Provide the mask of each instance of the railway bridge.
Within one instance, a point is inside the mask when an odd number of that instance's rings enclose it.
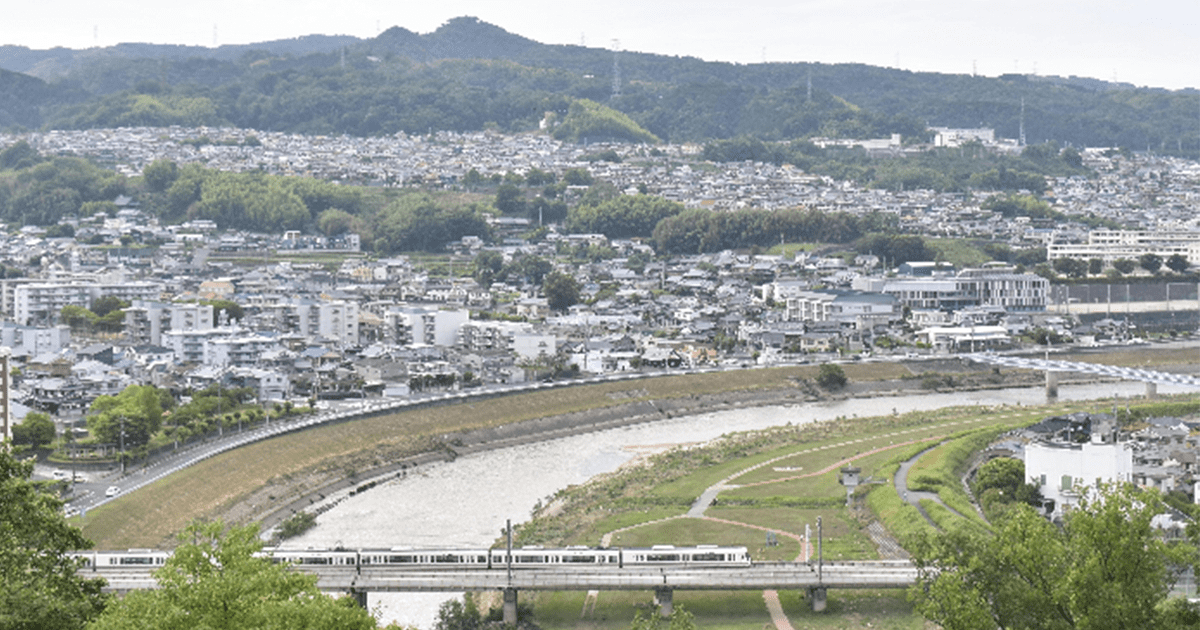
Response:
[[[1157,394],[1157,385],[1164,384],[1178,385],[1200,389],[1200,380],[1196,376],[1138,368],[1081,362],[1054,360],[1047,357],[1043,359],[1029,358],[991,353],[971,353],[962,356],[967,359],[987,364],[1023,369],[1044,371],[1046,378],[1046,394],[1048,398],[1056,398],[1058,394],[1058,374],[1065,372],[1077,372],[1137,381],[1145,382],[1147,398]]]
[[[498,590],[503,592],[504,622],[516,623],[518,592],[522,590],[564,590],[577,591],[624,590],[653,591],[661,614],[668,617],[672,611],[672,598],[674,590],[804,590],[814,611],[825,610],[826,590],[842,588],[905,588],[915,583],[918,569],[910,562],[884,560],[847,562],[756,562],[748,566],[712,567],[575,567],[563,566],[511,569],[436,569],[395,566],[352,567],[346,566],[298,565],[294,569],[312,573],[318,576],[317,586],[323,591],[350,593],[365,607],[367,593],[400,592],[444,592]],[[151,568],[107,567],[87,568],[91,574],[108,579],[108,590],[118,592],[158,587]]]

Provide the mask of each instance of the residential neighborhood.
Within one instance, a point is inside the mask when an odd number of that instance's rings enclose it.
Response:
[[[536,242],[522,237],[532,226],[528,219],[495,218],[496,244],[469,237],[446,245],[449,259],[461,272],[436,275],[407,255],[383,257],[364,251],[355,233],[331,237],[290,231],[274,234],[224,230],[201,218],[167,226],[123,196],[116,212],[66,218],[74,237],[48,236],[45,229],[29,226],[0,238],[0,263],[23,273],[0,279],[0,342],[12,349],[16,418],[33,409],[51,413],[67,428],[82,430],[81,415],[94,400],[134,384],[150,384],[181,397],[210,386],[249,388],[257,404],[322,404],[326,401],[405,398],[424,393],[660,369],[757,366],[825,361],[924,357],[1020,347],[1022,335],[1041,329],[1063,342],[1114,343],[1129,341],[1137,326],[1118,316],[1084,322],[1068,313],[1073,300],[1037,273],[1000,261],[970,269],[939,261],[912,261],[893,266],[876,255],[832,256],[800,250],[781,255],[738,251],[658,258],[649,242],[567,233],[550,224]],[[1190,161],[1087,150],[1082,153],[1099,177],[1058,179],[1047,196],[1064,216],[1122,218],[1143,236],[1123,238],[1073,222],[1012,221],[981,209],[981,198],[931,192],[870,190],[766,163],[716,164],[700,160],[695,146],[570,145],[540,135],[460,134],[383,138],[315,137],[226,129],[166,129],[59,131],[0,137],[0,145],[23,139],[45,154],[88,156],[131,176],[156,159],[203,163],[212,168],[308,176],[365,185],[453,187],[472,170],[488,176],[537,168],[556,173],[580,168],[630,194],[646,189],[689,207],[714,209],[807,207],[812,209],[896,214],[902,231],[930,236],[980,237],[1020,249],[1045,247],[1050,254],[1083,251],[1087,243],[1120,241],[1124,258],[1148,251],[1183,253],[1192,264],[1200,262],[1200,232],[1195,224],[1200,172]],[[480,252],[543,257],[579,282],[579,301],[565,310],[552,310],[540,284],[528,281],[481,285],[469,272]],[[122,319],[104,328],[67,321],[65,307],[89,308],[102,298],[120,300]],[[616,257],[577,265],[560,254],[582,245],[612,249]],[[602,148],[622,155],[621,162],[586,161],[584,155]],[[1111,263],[1112,256],[1098,249],[1091,254]],[[215,144],[187,142],[203,136]]]

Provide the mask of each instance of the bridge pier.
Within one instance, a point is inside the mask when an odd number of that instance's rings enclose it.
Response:
[[[655,588],[655,602],[659,609],[660,616],[664,618],[669,618],[673,613],[673,589],[665,587]]]
[[[1056,400],[1058,397],[1059,373],[1054,371],[1047,370],[1045,374],[1045,386],[1046,398],[1049,400]]]
[[[351,589],[349,592],[350,597],[352,597],[357,605],[364,610],[369,610],[367,600],[367,591],[358,589]]]
[[[1145,382],[1145,395],[1147,399],[1152,399],[1156,398],[1157,394],[1157,383],[1151,382]]]
[[[826,587],[810,587],[807,593],[812,612],[822,612],[826,609],[827,599]]]
[[[518,599],[518,591],[514,588],[505,588],[503,591],[503,624],[508,625],[515,626],[518,621],[517,607]]]

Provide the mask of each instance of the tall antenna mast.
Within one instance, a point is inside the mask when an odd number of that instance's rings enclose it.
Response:
[[[812,98],[812,63],[808,64],[807,73],[806,100],[806,102],[811,102]]]
[[[613,46],[613,68],[612,99],[616,99],[621,97],[621,78],[619,60],[620,45],[618,39],[612,40]]]
[[[1026,146],[1025,123],[1024,119],[1025,117],[1025,100],[1022,96],[1021,100],[1021,104],[1019,126],[1019,146]]]

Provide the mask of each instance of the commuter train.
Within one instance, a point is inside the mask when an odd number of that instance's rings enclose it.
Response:
[[[714,567],[749,566],[752,562],[745,546],[700,545],[692,547],[657,545],[649,548],[592,548],[584,546],[574,546],[563,548],[545,548],[538,546],[513,548],[509,563],[509,553],[505,548],[449,549],[335,549],[329,550],[268,548],[259,553],[275,562],[296,565],[300,568],[340,567],[358,570],[389,567],[405,567],[423,569],[528,569],[559,566],[586,567]],[[126,551],[77,552],[76,556],[84,559],[85,567],[94,570],[161,568],[170,552],[142,549],[134,549]]]

